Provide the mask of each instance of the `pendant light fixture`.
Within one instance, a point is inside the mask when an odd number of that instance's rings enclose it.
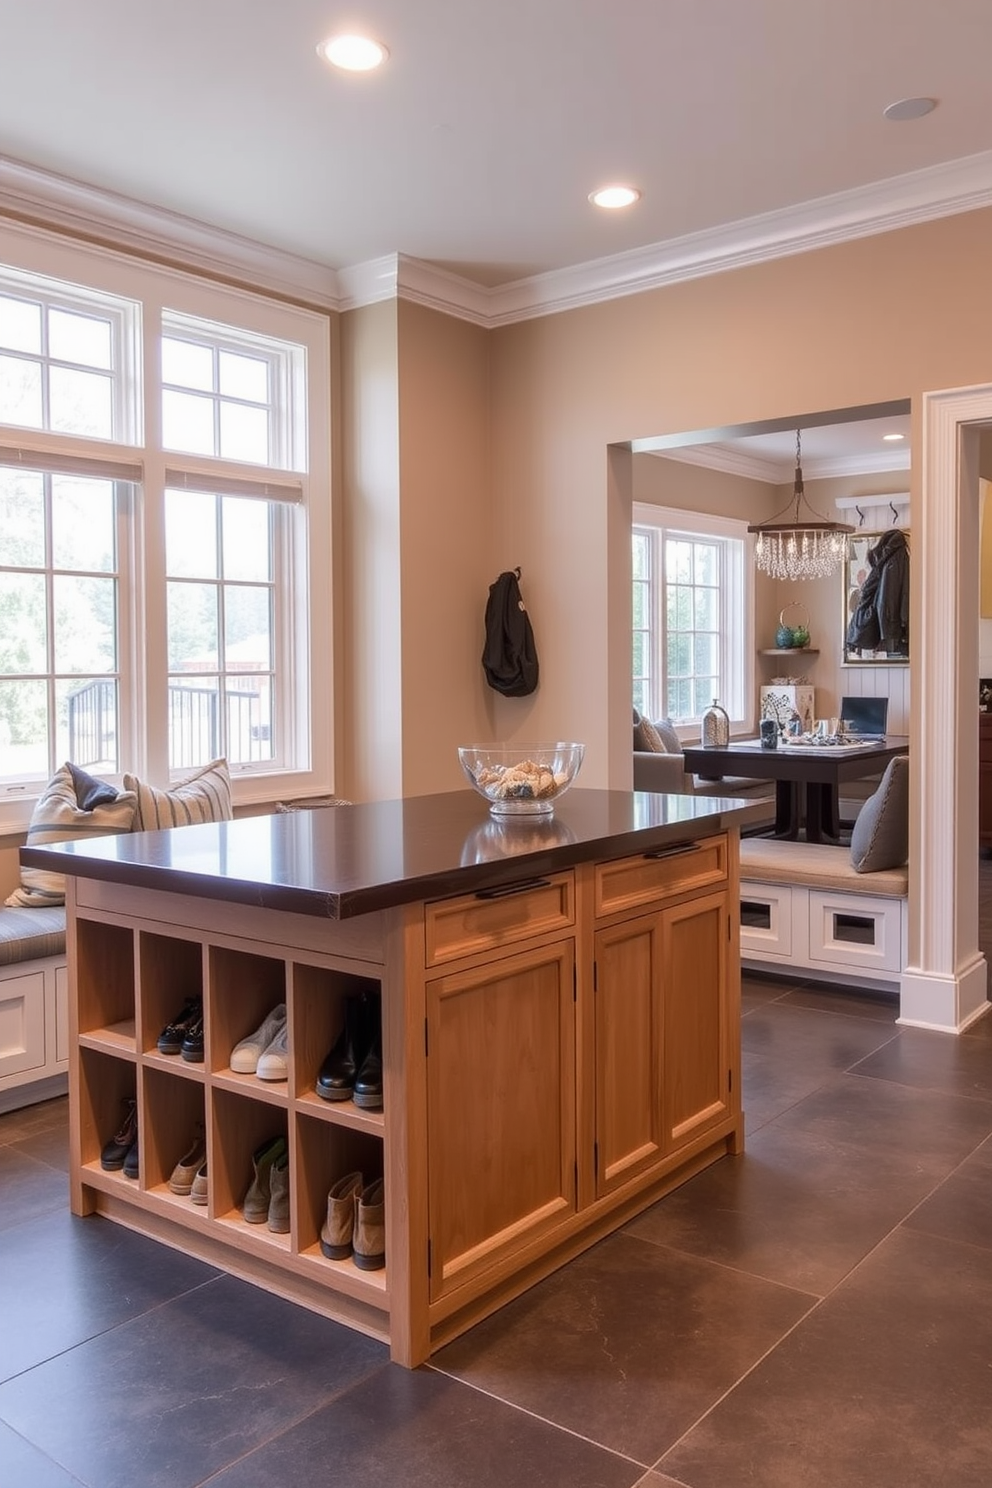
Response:
[[[796,430],[796,465],[792,501],[770,521],[749,525],[748,532],[756,534],[755,559],[757,568],[773,579],[793,581],[826,577],[842,564],[845,553],[845,536],[855,530],[852,526],[828,520],[813,508],[805,497],[801,459],[801,430]],[[800,511],[804,503],[811,520],[807,520]],[[791,520],[780,520],[791,510]]]

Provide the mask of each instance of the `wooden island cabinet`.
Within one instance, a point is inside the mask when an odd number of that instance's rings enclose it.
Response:
[[[389,1342],[393,1359],[411,1366],[742,1141],[739,1057],[738,826],[754,808],[732,800],[572,789],[549,818],[496,822],[472,791],[302,812],[24,850],[24,862],[66,870],[69,914],[71,1203],[76,1214],[101,1213]],[[342,1026],[346,998],[372,986],[382,994],[384,1110],[321,1100],[316,1075]],[[386,1266],[377,1272],[323,1257],[319,1238],[331,1184],[351,1170],[386,1181]],[[258,1146],[284,1136],[289,1152],[291,1226],[285,1235],[243,1220],[241,1206]],[[281,1001],[288,1007],[288,1079],[272,1083],[231,1071],[230,1052]],[[203,999],[205,1044],[202,1064],[159,1053],[157,1036],[192,994]],[[101,1168],[100,1155],[130,1098],[137,1100],[140,1160],[137,1180]],[[171,1193],[167,1180],[198,1126],[207,1134],[208,1203]]]

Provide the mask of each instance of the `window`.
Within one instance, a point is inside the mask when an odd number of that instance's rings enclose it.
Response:
[[[696,724],[715,697],[719,699],[737,726],[750,727],[753,689],[751,591],[748,581],[746,523],[637,504],[635,508],[632,541],[633,702],[638,711],[652,719],[667,717],[681,725]]]
[[[311,680],[330,671],[327,318],[83,248],[57,250],[93,282],[42,275],[25,267],[31,244],[0,229],[0,252],[12,244],[25,256],[0,271],[0,824],[17,825],[16,800],[30,798],[65,758],[99,774],[133,770],[159,780],[224,754],[231,765],[238,800],[272,798],[285,774],[315,790],[332,786],[328,688]]]

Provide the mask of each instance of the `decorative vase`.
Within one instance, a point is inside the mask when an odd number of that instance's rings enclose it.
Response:
[[[805,606],[798,602],[791,602],[780,611],[779,626],[776,632],[775,645],[782,649],[806,649],[810,643],[809,613]],[[796,626],[785,623],[785,615],[788,610],[801,611],[803,617]]]
[[[702,715],[701,736],[701,748],[724,748],[729,745],[730,735],[730,726],[729,717],[725,709],[719,704],[717,699],[713,699],[711,706]]]

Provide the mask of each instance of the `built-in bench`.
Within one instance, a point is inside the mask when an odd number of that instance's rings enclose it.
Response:
[[[0,1112],[45,1100],[66,1092],[69,1050],[65,918],[65,908],[16,908],[0,904]],[[0,902],[16,885],[16,851],[3,855],[13,869],[0,877]]]
[[[741,841],[741,956],[745,967],[786,972],[798,969],[821,980],[897,991],[907,958],[908,867],[859,874],[853,867],[849,847],[750,837]]]

